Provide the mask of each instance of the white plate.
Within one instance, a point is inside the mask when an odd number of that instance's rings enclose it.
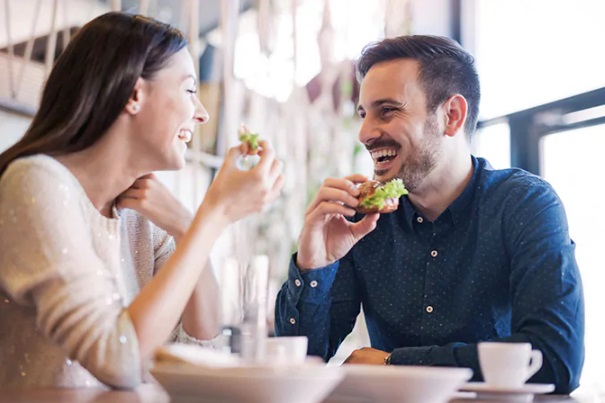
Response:
[[[492,399],[496,399],[501,401],[530,402],[533,400],[534,394],[543,394],[553,392],[555,388],[553,384],[549,384],[527,383],[520,387],[510,388],[493,386],[483,382],[469,382],[460,387],[460,391],[467,391],[476,392],[477,396],[477,399],[483,399],[487,400]]]
[[[322,401],[344,377],[344,372],[338,367],[329,367],[319,365],[235,367],[229,368],[206,367],[188,363],[166,362],[158,362],[150,372],[170,395],[173,402],[219,402],[282,403],[286,402],[297,403],[317,403]]]
[[[447,402],[456,392],[460,386],[472,377],[472,370],[465,368],[429,367],[419,366],[386,366],[364,365],[343,365],[346,374],[345,378],[336,388],[326,401],[331,402],[344,402],[348,399],[352,402],[375,402],[422,403],[430,402],[434,403]]]

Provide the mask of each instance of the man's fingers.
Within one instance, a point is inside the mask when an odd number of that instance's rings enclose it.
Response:
[[[370,214],[366,215],[363,219],[358,222],[351,225],[350,229],[355,239],[355,243],[361,239],[376,228],[377,221],[381,215],[377,213],[373,213],[375,214]]]
[[[314,210],[308,210],[306,216],[313,219],[320,216],[324,216],[330,214],[339,214],[350,217],[355,215],[355,210],[353,209],[337,203],[329,202],[324,201],[317,206]]]
[[[337,188],[346,191],[353,196],[359,196],[359,191],[355,181],[349,179],[349,177],[344,178],[328,178],[324,180],[322,187]]]
[[[370,179],[364,175],[360,174],[353,174],[348,176],[347,176],[343,179],[346,179],[356,184],[362,183]]]
[[[357,206],[359,202],[357,198],[352,196],[349,192],[335,188],[326,187],[322,187],[315,198],[310,204],[307,209],[307,211],[313,210],[321,203],[326,201],[345,204],[345,205],[353,207]]]

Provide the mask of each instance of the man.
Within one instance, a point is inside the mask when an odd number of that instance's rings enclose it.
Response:
[[[475,380],[481,380],[476,343],[483,341],[528,342],[543,353],[545,363],[530,382],[555,383],[557,393],[569,393],[577,387],[583,361],[584,312],[581,283],[563,207],[553,189],[542,179],[519,169],[493,170],[485,160],[470,155],[469,139],[476,127],[480,94],[479,80],[472,57],[451,39],[429,36],[407,36],[382,40],[365,48],[357,65],[361,83],[358,111],[363,122],[358,137],[374,159],[374,179],[384,182],[399,177],[410,193],[401,199],[398,211],[388,214],[355,215],[357,184],[367,179],[360,175],[327,179],[307,210],[298,250],[290,264],[289,277],[279,294],[276,309],[276,334],[281,335],[306,335],[309,339],[309,353],[329,360],[352,329],[362,304],[372,346],[355,351],[345,362],[374,364],[456,366],[473,368]]]

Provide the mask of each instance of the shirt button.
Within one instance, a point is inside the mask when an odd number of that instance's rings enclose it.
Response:
[[[302,284],[302,282],[298,279],[297,278],[294,282],[297,287],[300,287]]]
[[[427,306],[426,308],[426,312],[428,313],[432,313],[433,311],[433,307],[431,306]]]
[[[433,257],[437,257],[438,255],[438,251],[436,250],[432,250],[431,252],[431,256]]]
[[[314,280],[312,281],[311,281],[309,285],[311,285],[309,286],[313,288],[317,287],[318,283],[318,282]]]
[[[417,220],[418,223],[422,223],[423,221],[423,217],[419,216],[418,216],[416,220]]]
[[[294,317],[291,317],[289,320],[289,321],[293,326],[296,322],[296,321]]]

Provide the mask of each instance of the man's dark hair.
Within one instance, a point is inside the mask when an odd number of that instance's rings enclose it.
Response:
[[[427,111],[431,113],[435,111],[438,106],[454,94],[461,94],[467,100],[468,110],[465,131],[469,140],[476,128],[479,110],[480,94],[479,78],[474,63],[474,58],[455,41],[445,37],[422,35],[412,35],[390,38],[369,44],[363,50],[357,65],[357,73],[359,81],[363,79],[372,66],[381,62],[399,59],[411,59],[419,61],[419,83],[424,88],[427,98]]]

